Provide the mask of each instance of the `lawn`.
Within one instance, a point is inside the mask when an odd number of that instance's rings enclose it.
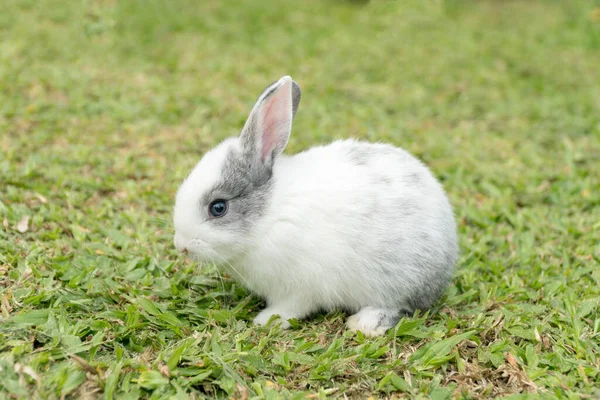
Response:
[[[233,398],[486,398],[508,394],[554,398],[600,398],[600,4],[596,1],[432,1],[378,1],[322,0],[297,1],[89,0],[4,0],[0,20],[0,398],[158,399]],[[172,243],[172,210],[176,188],[204,152],[224,138],[238,134],[255,99],[266,85],[289,73],[304,90],[287,153],[292,153],[336,139],[349,137],[388,142],[404,147],[426,162],[448,191],[459,227],[461,254],[453,284],[433,309],[401,320],[385,337],[372,339],[346,331],[342,312],[315,316],[286,331],[253,327],[251,321],[263,304],[229,277],[218,274],[215,266],[199,266],[177,253]]]

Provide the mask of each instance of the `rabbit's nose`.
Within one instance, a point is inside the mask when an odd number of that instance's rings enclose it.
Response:
[[[178,233],[176,233],[174,237],[174,244],[177,249],[185,254],[187,251],[187,246],[186,246],[182,236]]]

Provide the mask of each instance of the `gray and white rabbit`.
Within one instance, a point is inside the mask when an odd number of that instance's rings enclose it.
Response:
[[[253,321],[264,326],[273,315],[280,315],[282,327],[289,327],[288,318],[301,319],[316,311],[338,309],[354,313],[347,321],[348,328],[372,336],[381,335],[394,326],[402,315],[430,307],[444,291],[451,279],[458,254],[457,236],[453,212],[443,188],[423,164],[404,150],[388,145],[345,140],[313,148],[293,156],[283,155],[300,100],[300,88],[288,75],[266,88],[255,104],[239,137],[229,138],[204,155],[178,190],[174,211],[175,247],[199,260],[219,264],[247,288],[266,299],[268,305]]]

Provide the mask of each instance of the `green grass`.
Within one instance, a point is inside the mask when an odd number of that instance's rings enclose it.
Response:
[[[212,397],[259,398],[350,397],[482,398],[525,392],[546,398],[599,398],[600,378],[600,3],[592,1],[276,1],[244,2],[140,0],[110,1],[6,0],[0,18],[0,398],[192,398]],[[287,152],[291,153],[339,138],[351,137],[392,142],[420,156],[444,183],[457,213],[462,253],[453,285],[434,309],[402,320],[387,336],[371,340],[344,330],[342,313],[315,316],[289,331],[253,327],[250,321],[263,304],[228,277],[219,276],[213,268],[200,269],[173,249],[171,214],[176,188],[202,154],[224,138],[238,133],[255,98],[265,85],[289,73],[303,87],[303,98]]]

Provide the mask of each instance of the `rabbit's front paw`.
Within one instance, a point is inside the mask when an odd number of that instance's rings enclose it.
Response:
[[[279,319],[273,321],[274,325],[279,323],[282,329],[286,329],[290,327],[290,322],[289,324],[288,319],[296,317],[291,312],[287,311],[279,310],[275,308],[266,308],[257,315],[254,320],[254,324],[262,326],[266,326],[274,315],[279,317]]]

